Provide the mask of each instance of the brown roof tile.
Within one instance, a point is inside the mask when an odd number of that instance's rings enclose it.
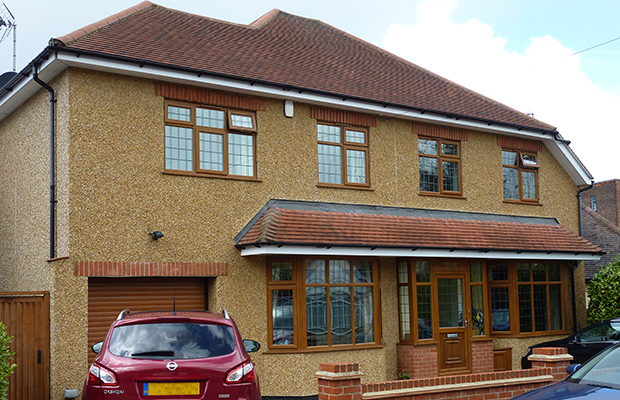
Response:
[[[543,130],[555,130],[553,127],[456,84],[324,23],[273,10],[250,25],[233,24],[166,8],[144,1],[135,7],[58,39],[69,48],[192,69],[249,80],[253,80],[389,104],[517,126]]]

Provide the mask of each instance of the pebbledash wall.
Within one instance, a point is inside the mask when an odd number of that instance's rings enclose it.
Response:
[[[267,311],[265,258],[242,258],[232,239],[270,198],[452,210],[515,215],[554,217],[577,233],[578,229],[576,186],[546,148],[539,153],[539,182],[541,206],[503,203],[501,150],[493,134],[470,131],[462,145],[462,173],[463,199],[418,195],[419,178],[416,136],[409,121],[379,117],[369,132],[369,174],[372,190],[351,190],[317,187],[316,120],[311,117],[309,105],[296,102],[294,118],[284,117],[282,100],[260,99],[265,108],[256,112],[258,129],[256,147],[260,173],[258,182],[162,174],[164,163],[164,97],[156,94],[154,81],[71,68],[50,82],[57,94],[57,259],[48,262],[49,212],[48,94],[43,89],[0,123],[1,183],[9,195],[0,197],[0,221],[3,237],[0,246],[1,291],[50,291],[51,306],[51,398],[61,398],[65,388],[81,388],[87,372],[88,277],[75,275],[76,262],[146,262],[227,263],[226,275],[208,280],[209,309],[227,309],[237,322],[244,337],[258,340],[264,347],[253,357],[260,375],[263,395],[302,396],[317,394],[313,377],[317,364],[354,360],[366,372],[365,381],[386,381],[397,377],[398,314],[395,259],[379,259],[383,346],[378,349],[287,354],[275,354],[267,351]],[[515,347],[515,357],[537,338],[495,340],[495,345]],[[153,242],[148,235],[149,230],[162,230],[165,239]],[[583,305],[583,288],[578,288],[577,305]],[[571,305],[569,285],[567,280],[566,305]]]

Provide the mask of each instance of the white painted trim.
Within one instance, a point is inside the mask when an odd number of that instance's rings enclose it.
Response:
[[[560,260],[567,261],[600,260],[600,255],[588,253],[540,252],[492,251],[487,252],[474,250],[461,250],[427,249],[385,248],[378,247],[374,249],[367,247],[331,247],[262,245],[261,247],[249,246],[241,250],[241,256],[245,257],[261,255],[294,255],[317,256],[346,256],[412,258],[452,258],[485,259],[533,260]]]

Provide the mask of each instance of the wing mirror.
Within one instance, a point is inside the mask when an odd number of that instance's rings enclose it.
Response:
[[[578,370],[581,366],[581,364],[570,364],[566,369],[566,371],[569,375],[573,373]]]
[[[255,352],[259,350],[261,346],[259,345],[261,344],[256,341],[248,339],[244,339],[243,342],[245,349],[248,353]]]
[[[93,344],[91,348],[92,350],[95,354],[99,354],[103,345],[103,344],[102,340],[101,342],[96,342],[98,343]]]

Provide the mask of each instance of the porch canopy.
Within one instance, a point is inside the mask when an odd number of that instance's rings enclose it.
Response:
[[[576,234],[553,218],[530,217],[421,209],[283,200],[272,199],[263,207],[235,238],[235,246],[241,250],[241,256],[266,255],[353,256],[384,257],[426,257],[496,259],[577,260],[598,260],[604,252],[598,247]]]

